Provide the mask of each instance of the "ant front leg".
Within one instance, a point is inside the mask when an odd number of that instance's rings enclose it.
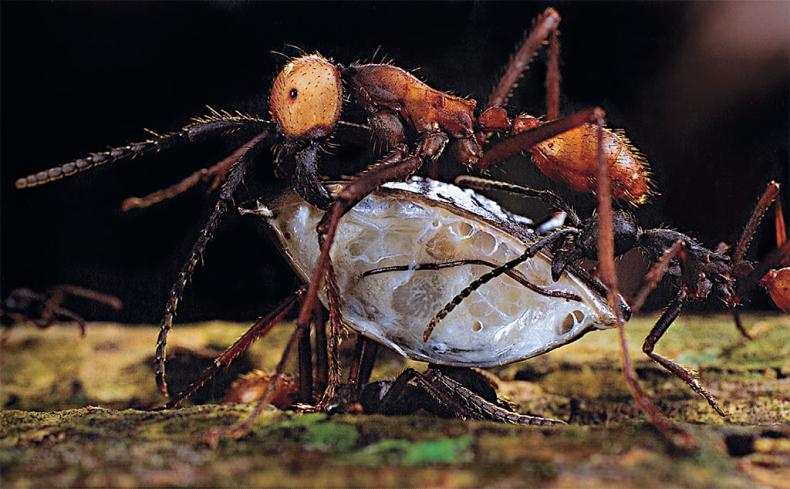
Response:
[[[727,416],[727,414],[721,407],[715,397],[711,394],[695,379],[692,371],[658,354],[653,351],[656,344],[666,332],[669,327],[679,315],[685,303],[688,294],[683,286],[676,296],[670,303],[662,315],[651,330],[642,347],[643,352],[663,367],[686,383],[709,403],[711,407],[715,410],[722,416]]]
[[[338,355],[339,339],[341,327],[340,299],[335,277],[335,273],[329,255],[341,217],[355,205],[378,187],[387,182],[401,180],[415,174],[423,165],[424,161],[429,161],[441,155],[448,140],[447,134],[438,132],[425,135],[416,153],[407,157],[405,147],[397,148],[387,157],[341,189],[335,196],[335,203],[323,217],[316,228],[321,251],[311,278],[307,294],[297,319],[297,326],[305,328],[316,302],[319,288],[326,277],[330,326],[329,349],[330,361],[327,392],[323,399],[330,399],[334,388],[340,383],[340,371]]]
[[[166,380],[165,354],[168,334],[172,326],[175,315],[184,290],[191,278],[198,263],[202,261],[205,250],[219,224],[231,206],[235,191],[242,182],[256,150],[269,135],[269,131],[263,131],[231,154],[228,158],[234,162],[226,177],[215,205],[196,241],[174,284],[171,288],[160,325],[160,330],[157,340],[155,359],[155,372],[157,385],[161,394],[166,397],[168,392]]]

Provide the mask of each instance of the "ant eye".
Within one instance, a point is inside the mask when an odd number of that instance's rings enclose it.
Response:
[[[292,88],[289,93],[289,95],[291,99],[295,99],[297,96],[298,92],[296,88]]]

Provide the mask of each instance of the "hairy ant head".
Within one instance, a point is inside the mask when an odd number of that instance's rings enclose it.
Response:
[[[271,116],[284,136],[289,140],[304,139],[312,139],[329,135],[333,130],[340,116],[343,100],[343,92],[340,72],[336,66],[320,55],[312,54],[293,59],[280,71],[272,86],[269,102]]]

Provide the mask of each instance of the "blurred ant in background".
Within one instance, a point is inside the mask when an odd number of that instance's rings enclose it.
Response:
[[[121,309],[123,305],[121,300],[114,296],[85,288],[72,285],[59,285],[48,289],[42,293],[38,293],[26,288],[19,288],[12,291],[0,304],[0,321],[3,327],[3,332],[0,341],[0,347],[6,346],[13,328],[25,322],[31,322],[40,329],[46,329],[59,322],[72,321],[78,324],[82,337],[86,334],[87,321],[78,314],[64,307],[63,304],[67,296],[84,298],[90,301],[108,306],[117,311]]]

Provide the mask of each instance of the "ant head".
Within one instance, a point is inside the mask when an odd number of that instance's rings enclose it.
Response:
[[[270,114],[287,140],[312,139],[329,135],[333,130],[339,118],[343,103],[343,92],[340,72],[337,66],[318,54],[312,54],[293,59],[280,71],[273,84],[269,100]]]

